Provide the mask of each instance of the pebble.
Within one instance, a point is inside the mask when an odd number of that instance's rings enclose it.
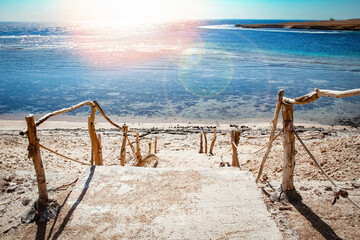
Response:
[[[333,190],[331,186],[327,186],[326,188],[325,186],[325,191],[332,191]]]
[[[23,197],[22,199],[22,203],[25,207],[26,206],[31,202],[31,199],[27,197]]]
[[[6,193],[11,193],[15,191],[17,187],[16,185],[12,185],[14,186],[9,186],[6,191],[8,192]]]

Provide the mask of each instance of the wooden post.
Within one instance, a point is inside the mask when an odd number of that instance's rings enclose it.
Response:
[[[29,142],[28,151],[28,157],[32,159],[33,161],[34,166],[36,174],[38,186],[39,196],[39,202],[43,205],[47,205],[49,200],[48,197],[46,182],[45,172],[42,161],[41,156],[39,144],[39,140],[37,137],[36,127],[35,125],[34,116],[31,114],[26,117],[27,126],[28,130],[28,138]]]
[[[102,149],[101,138],[101,134],[97,134],[96,137],[97,135],[97,159],[96,157],[97,162],[94,164],[99,165],[103,165],[103,158]]]
[[[207,154],[207,139],[206,134],[207,133],[203,132],[204,138],[205,152],[203,153]]]
[[[153,143],[149,142],[149,148],[148,155],[152,154],[151,153],[152,144]]]
[[[142,159],[140,146],[139,133],[136,133],[136,154],[137,162],[139,163]]]
[[[200,148],[199,153],[203,153],[203,136],[201,131],[200,133]]]
[[[232,166],[240,168],[238,157],[237,148],[239,144],[240,136],[240,131],[231,131],[231,139],[232,153],[233,151],[232,158]]]
[[[294,178],[295,156],[295,135],[293,129],[293,105],[284,103],[282,105],[283,127],[284,131],[283,142],[283,168],[282,183],[281,188],[283,192],[294,190],[294,181],[293,176]]]
[[[155,137],[154,150],[154,154],[157,154],[157,137]]]
[[[216,130],[214,127],[214,136],[212,142],[211,141],[210,152],[209,152],[212,156],[213,154],[213,150],[215,142],[217,137],[216,136]]]
[[[96,109],[95,107],[91,107],[91,113],[89,117],[88,118],[88,127],[91,144],[91,165],[95,164],[94,163],[95,158],[95,154],[94,154],[96,150],[96,139],[94,121],[95,117]]]
[[[277,123],[283,98],[284,90],[279,90],[278,95],[277,103],[273,120],[272,121],[272,126],[269,138],[269,142],[268,145],[267,150],[262,160],[258,174],[256,180],[256,182],[257,184],[260,179],[264,166],[265,162],[267,158],[270,153],[272,146],[272,144],[275,138],[274,137],[277,125]]]
[[[128,129],[128,126],[124,126],[123,129],[124,129],[123,138],[122,147],[121,145],[120,160],[121,166],[125,166],[126,150],[126,145]]]

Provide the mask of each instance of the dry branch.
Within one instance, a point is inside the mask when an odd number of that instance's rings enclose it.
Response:
[[[206,134],[207,133],[203,132],[204,138],[204,143],[205,147],[203,148],[205,149],[204,153],[207,154],[207,139]]]
[[[154,153],[157,154],[157,137],[155,137],[154,149]]]
[[[203,135],[201,131],[200,136],[200,148],[199,153],[203,153]]]
[[[90,105],[88,106],[93,107],[96,105],[93,102],[89,101],[85,101],[73,106],[72,106],[68,108],[64,108],[57,111],[52,112],[45,115],[36,121],[36,126],[38,126],[44,122],[51,117],[56,116],[61,114],[70,112],[86,105]]]
[[[277,123],[283,99],[284,90],[280,90],[278,93],[278,96],[276,108],[275,112],[274,117],[271,123],[272,123],[272,127],[271,132],[269,137],[269,141],[267,150],[262,160],[258,174],[256,180],[256,184],[260,179],[264,166],[266,160],[271,150],[273,141],[275,140],[274,136],[277,125]]]
[[[214,127],[214,136],[212,141],[211,144],[209,153],[212,155],[213,155],[213,150],[215,142],[217,137],[216,136],[216,130]]]
[[[110,120],[100,106],[97,102],[98,101],[94,101],[94,103],[96,107],[105,119],[112,125],[117,128],[121,130],[123,130],[123,127],[121,127],[116,124]]]
[[[340,98],[354,96],[360,95],[360,89],[355,89],[344,91],[324,90],[315,89],[315,91],[307,94],[301,97],[293,99],[284,97],[282,101],[291,104],[306,104],[314,101],[319,98],[323,96],[330,97]]]

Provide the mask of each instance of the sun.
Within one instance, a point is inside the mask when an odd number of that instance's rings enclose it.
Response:
[[[75,1],[71,0],[62,0],[66,6],[66,16],[72,20],[110,21],[118,24],[141,23],[150,23],[176,20],[201,18],[202,6],[202,0],[124,0],[79,0]]]

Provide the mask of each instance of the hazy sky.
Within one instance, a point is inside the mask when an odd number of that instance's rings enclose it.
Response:
[[[217,19],[221,18],[234,19],[328,19],[331,17],[337,19],[360,18],[360,0],[0,0],[0,21],[61,21],[84,20],[112,20],[121,21],[125,23],[129,21],[155,21],[185,19]]]

